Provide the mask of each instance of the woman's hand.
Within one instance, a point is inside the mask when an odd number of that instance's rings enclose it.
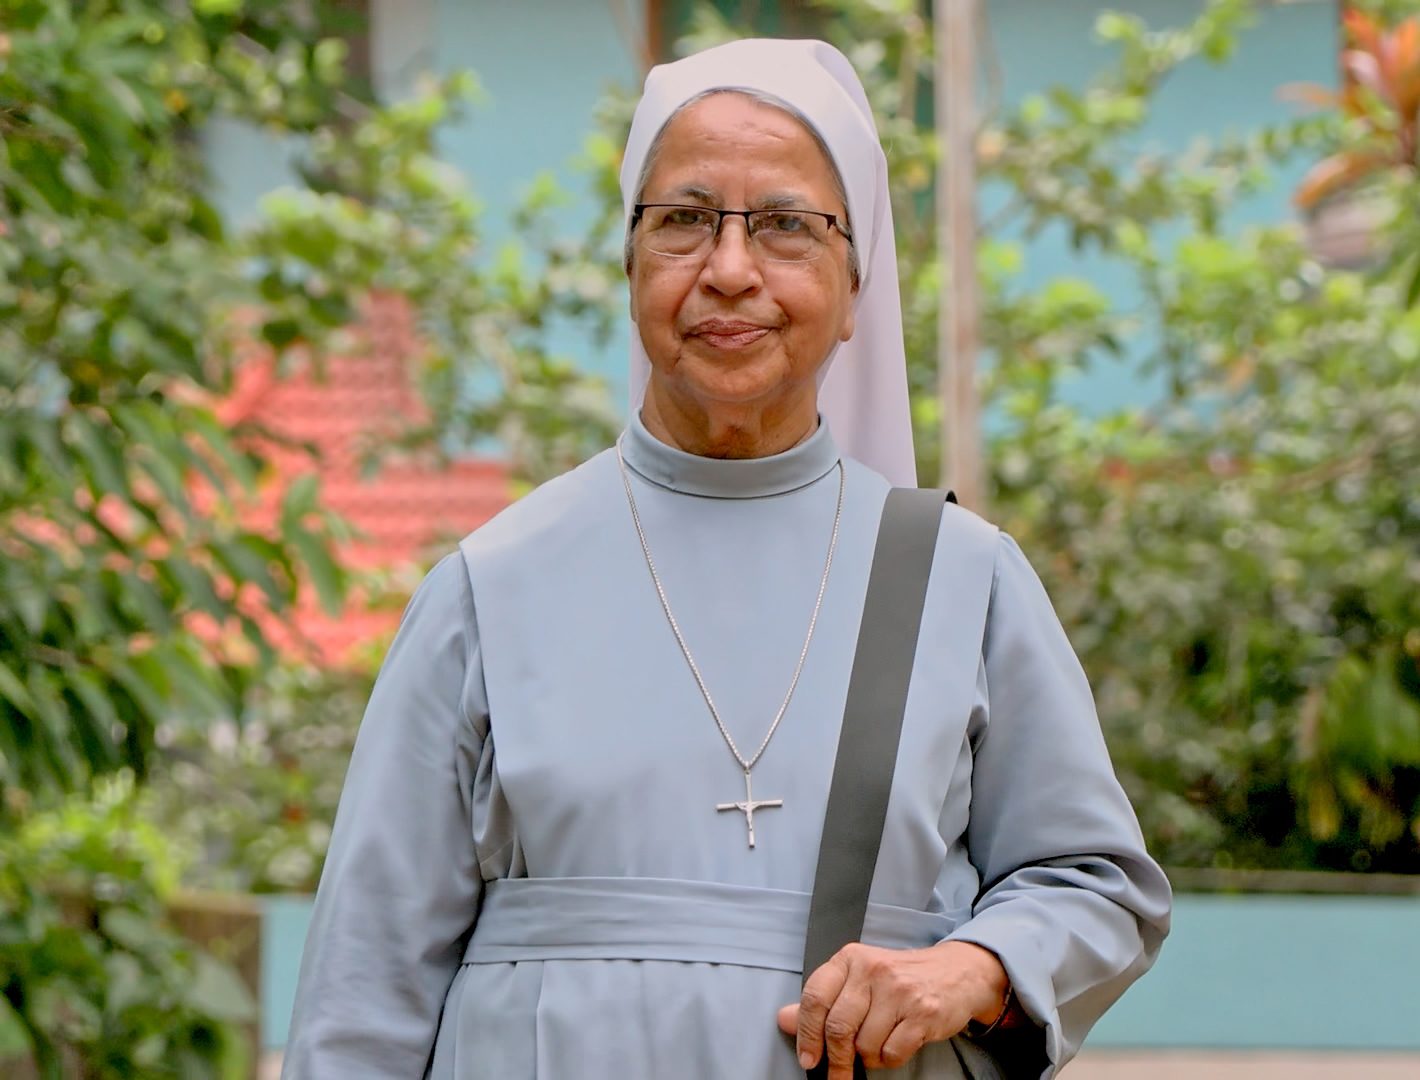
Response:
[[[974,1018],[989,1025],[1002,1009],[1009,980],[998,958],[987,949],[965,942],[948,941],[922,950],[894,950],[858,944],[847,945],[808,978],[800,1003],[784,1006],[777,1015],[780,1029],[796,1037],[800,1062],[806,1069],[815,1066],[826,1045],[830,1080],[851,1080],[855,1053],[870,1070],[903,1066],[923,1045],[956,1036]]]

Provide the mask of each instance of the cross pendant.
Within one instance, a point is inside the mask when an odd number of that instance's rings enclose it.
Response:
[[[738,810],[745,814],[748,834],[748,845],[752,850],[755,846],[755,837],[753,819],[755,810],[761,808],[783,807],[783,799],[763,800],[753,800],[750,771],[746,770],[744,774],[746,783],[746,796],[744,801],[717,804],[716,811]]]

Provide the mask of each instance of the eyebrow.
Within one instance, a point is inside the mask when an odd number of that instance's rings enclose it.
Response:
[[[714,206],[719,200],[719,196],[709,189],[693,184],[688,184],[675,189],[668,194],[667,198],[672,199],[684,198],[694,200],[709,206]]]
[[[749,209],[805,209],[805,201],[801,195],[787,192],[774,192],[755,200]],[[707,188],[692,183],[675,189],[668,194],[667,198],[674,199],[684,198],[694,200],[707,206],[719,208],[723,201],[717,193]]]
[[[803,209],[807,207],[804,200],[800,195],[784,192],[786,193],[771,193],[758,200],[754,209]]]

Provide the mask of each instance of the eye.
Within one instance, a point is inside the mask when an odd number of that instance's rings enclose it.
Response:
[[[661,224],[667,226],[683,228],[689,227],[696,228],[705,227],[711,223],[714,216],[707,211],[682,207],[668,208]]]
[[[806,232],[810,229],[810,225],[805,215],[789,212],[774,212],[766,215],[762,227],[767,228],[775,232],[790,235]]]

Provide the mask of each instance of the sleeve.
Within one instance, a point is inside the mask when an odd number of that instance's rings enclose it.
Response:
[[[391,1080],[423,1076],[433,1048],[442,1006],[476,915],[481,889],[471,818],[472,786],[487,726],[470,582],[457,552],[438,563],[414,594],[379,674],[361,725],[340,800],[303,956],[282,1080]]]
[[[1169,928],[1171,893],[1167,878],[1145,849],[1135,814],[1113,771],[1086,678],[1040,582],[1014,541],[1002,534],[988,616],[980,677],[985,691],[986,719],[975,745],[967,842],[983,886],[969,918],[950,938],[976,943],[998,955],[1023,1008],[1038,1025],[1002,1034],[1018,1044],[1002,1048],[1012,1060],[1033,1059],[1027,1067],[1010,1074],[1052,1077],[1075,1055],[1092,1024],[1151,965]]]

